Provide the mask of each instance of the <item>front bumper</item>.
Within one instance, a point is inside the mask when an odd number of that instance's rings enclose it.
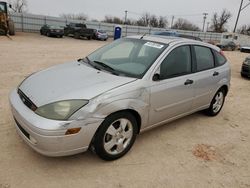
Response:
[[[15,120],[15,125],[17,132],[26,143],[36,151],[41,154],[48,156],[62,156],[71,155],[83,152],[87,150],[96,131],[100,124],[102,123],[103,119],[94,118],[90,118],[83,120],[60,121],[52,120],[47,119],[37,115],[24,104],[18,95],[16,90],[11,92],[9,99],[13,116]],[[81,126],[81,130],[76,134],[68,135],[64,135],[68,128],[76,128]]]
[[[64,34],[64,32],[62,31],[50,31],[50,34],[53,35],[58,35],[63,36]]]
[[[107,40],[108,38],[108,36],[106,35],[98,35],[97,38],[101,40]]]

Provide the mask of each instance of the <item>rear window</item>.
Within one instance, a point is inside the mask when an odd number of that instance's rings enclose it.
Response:
[[[216,65],[219,66],[220,66],[226,63],[226,61],[227,61],[225,57],[218,52],[216,51],[214,51],[216,61]]]

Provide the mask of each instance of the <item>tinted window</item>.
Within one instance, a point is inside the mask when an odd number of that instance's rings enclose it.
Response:
[[[217,61],[216,60],[217,66],[219,66],[225,64],[227,60],[226,59],[225,57],[218,52],[216,51],[214,51],[215,57]]]
[[[214,58],[212,52],[209,48],[200,46],[194,46],[195,53],[196,55],[197,67],[197,71],[200,71],[209,69],[214,67]]]
[[[162,63],[160,69],[160,73],[161,79],[164,79],[178,76],[186,74],[191,73],[191,58],[190,47],[188,46],[182,46],[177,48],[176,48],[171,52],[170,53]]]

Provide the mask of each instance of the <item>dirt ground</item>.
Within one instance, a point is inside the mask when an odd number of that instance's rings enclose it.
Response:
[[[77,40],[70,38],[57,39],[33,34],[18,33],[11,39],[0,36],[0,188],[8,188],[23,187],[27,188],[74,187],[166,187],[190,188],[195,187],[201,188],[208,187],[243,188],[250,187],[250,86],[250,80],[241,78],[240,71],[242,61],[248,54],[237,52],[224,52],[231,63],[232,71],[231,88],[222,111],[217,117],[207,117],[201,113],[197,113],[144,133],[139,136],[130,152],[124,158],[111,162],[106,162],[99,159],[96,155],[89,152],[68,157],[54,158],[45,157],[37,153],[27,146],[16,133],[8,102],[8,94],[15,87],[27,76],[31,73],[53,65],[75,60],[86,55],[95,49],[107,43],[100,41]]]

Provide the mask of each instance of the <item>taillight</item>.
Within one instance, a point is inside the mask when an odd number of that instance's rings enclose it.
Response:
[[[226,58],[224,53],[221,49],[219,53],[225,58]]]

